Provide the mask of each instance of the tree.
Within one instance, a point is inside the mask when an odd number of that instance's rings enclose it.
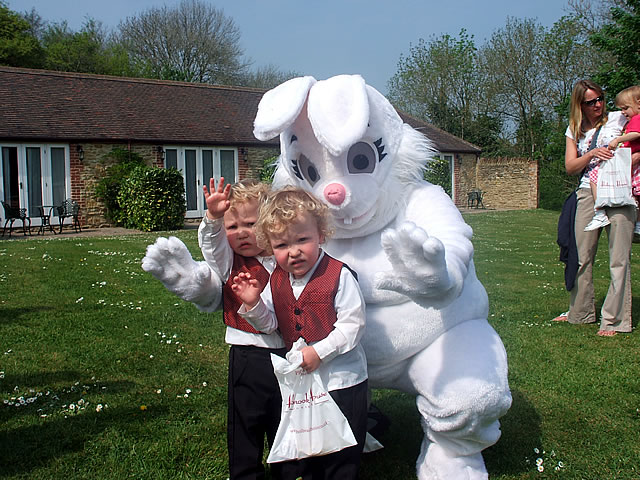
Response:
[[[625,9],[618,6],[611,8],[611,23],[606,24],[589,37],[595,46],[607,54],[606,59],[600,66],[594,79],[605,88],[610,94],[614,94],[627,87],[640,84],[640,0],[625,0]]]
[[[52,70],[125,76],[134,76],[139,73],[134,69],[129,60],[127,53],[118,45],[109,40],[108,35],[100,22],[92,19],[87,19],[79,32],[74,32],[69,29],[66,22],[51,25],[47,27],[42,35],[42,42],[46,52],[45,67]]]
[[[533,158],[534,154],[542,144],[537,137],[534,118],[544,111],[547,104],[547,80],[542,59],[544,28],[534,20],[508,18],[504,28],[496,31],[482,50],[483,67],[485,71],[491,73],[491,81],[487,86],[495,99],[497,111],[507,124],[511,125],[518,141],[520,154]]]
[[[408,57],[401,56],[398,65],[398,71],[388,83],[390,100],[400,109],[414,116],[428,120],[440,127],[463,138],[467,135],[467,128],[478,111],[477,99],[481,98],[476,56],[476,48],[473,38],[463,29],[457,38],[446,35],[426,41],[421,38],[416,46],[411,46]]]
[[[46,23],[33,7],[31,11],[25,12],[20,16],[28,22],[30,27],[29,32],[36,38],[40,41],[42,39],[45,29]]]
[[[12,11],[2,2],[0,2],[0,64],[9,66],[38,68],[42,66],[43,52],[38,40],[33,33],[29,22],[16,13]]]
[[[575,18],[566,16],[560,18],[543,36],[541,48],[541,58],[548,89],[547,101],[549,114],[553,116],[553,108],[564,103],[570,95],[576,80],[592,77],[595,72],[600,61],[600,55],[591,48],[587,36],[581,26]]]
[[[598,31],[604,24],[611,23],[611,8],[616,7],[623,8],[625,4],[625,0],[569,0],[567,5],[571,17],[576,23],[586,37]]]
[[[200,0],[183,0],[175,7],[153,7],[138,16],[128,18],[119,25],[120,34],[119,39],[133,60],[143,66],[151,77],[192,82],[226,84],[233,83],[246,71],[247,66],[241,59],[243,52],[240,46],[240,32],[232,19],[225,16],[222,11]]]
[[[264,89],[271,89],[288,80],[302,75],[294,71],[283,72],[276,66],[272,64],[268,65],[252,70],[241,76],[239,80],[236,84],[241,86],[245,86]]]

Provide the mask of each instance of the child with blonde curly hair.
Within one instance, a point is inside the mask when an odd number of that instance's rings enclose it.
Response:
[[[301,350],[303,360],[301,366],[307,372],[318,370],[322,378],[326,379],[329,392],[348,420],[358,444],[340,451],[320,457],[312,457],[282,463],[283,479],[309,478],[340,479],[357,479],[361,455],[366,435],[367,411],[367,369],[364,351],[360,343],[365,325],[365,303],[354,273],[344,264],[325,253],[320,246],[331,232],[327,206],[302,189],[287,188],[271,194],[266,203],[262,205],[256,228],[258,243],[268,253],[274,255],[277,265],[272,274],[267,289],[262,281],[248,272],[239,273],[233,280],[232,290],[244,302],[238,313],[261,332],[270,333],[279,329],[288,349],[302,336],[308,345]]]
[[[608,147],[610,150],[614,150],[619,146],[627,147],[631,149],[631,154],[640,151],[640,86],[633,86],[620,91],[615,98],[615,105],[620,109],[622,113],[628,120],[622,135],[616,137],[609,142]],[[604,208],[594,209],[594,217],[590,223],[585,227],[585,231],[590,231],[608,225],[609,221]],[[640,193],[640,164],[634,164],[632,168],[631,176],[632,180],[632,193],[636,199],[636,203],[640,205],[639,201]],[[598,166],[595,166],[589,173],[590,184],[594,201],[596,200],[597,192]],[[634,230],[634,238],[640,236],[640,209],[638,209],[638,218]]]
[[[613,150],[622,144],[622,146],[630,148],[632,154],[640,151],[640,86],[632,86],[619,92],[615,100],[616,105],[629,120],[622,135],[613,139],[609,144],[609,148]],[[640,207],[640,162],[632,165],[632,193],[635,198],[637,205]],[[640,234],[640,208],[638,210],[637,219],[634,230],[634,241],[638,241]]]

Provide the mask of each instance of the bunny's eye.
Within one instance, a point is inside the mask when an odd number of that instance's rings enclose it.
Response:
[[[299,171],[303,177],[307,180],[310,185],[313,186],[320,180],[320,174],[315,166],[305,155],[301,154],[297,162]]]
[[[347,157],[347,166],[349,173],[355,174],[366,173],[371,173],[375,170],[376,162],[376,154],[374,148],[369,143],[363,142],[359,142],[350,147]]]

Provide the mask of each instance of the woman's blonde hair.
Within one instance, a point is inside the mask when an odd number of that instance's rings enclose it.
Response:
[[[640,99],[640,86],[631,86],[620,91],[615,98],[615,105],[619,107],[623,105],[628,105],[637,104]]]
[[[268,184],[252,179],[245,179],[237,183],[231,185],[229,196],[230,205],[229,210],[235,210],[235,206],[239,204],[243,204],[254,201],[261,205],[266,201],[270,187]]]
[[[591,80],[580,80],[575,84],[571,95],[569,117],[569,128],[576,142],[583,136],[585,132],[592,128],[595,128],[605,124],[607,120],[606,108],[604,108],[600,118],[595,123],[595,125],[584,125],[584,117],[582,109],[586,91],[591,90],[595,91],[598,95],[603,97],[603,106],[606,105],[606,102],[602,88]]]
[[[272,254],[270,236],[284,232],[291,224],[296,222],[300,214],[309,214],[315,219],[320,236],[327,238],[333,233],[330,223],[330,214],[327,206],[310,193],[302,189],[291,187],[286,187],[269,194],[267,201],[261,205],[258,221],[255,226],[257,244],[268,253]]]

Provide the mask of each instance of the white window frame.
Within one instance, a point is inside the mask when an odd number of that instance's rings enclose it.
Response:
[[[203,195],[201,193],[204,182],[208,183],[209,179],[204,179],[203,151],[210,150],[213,152],[213,176],[217,182],[220,178],[221,173],[220,154],[221,151],[232,151],[234,155],[234,181],[239,181],[239,155],[237,147],[224,146],[178,145],[163,145],[162,147],[165,153],[163,160],[163,166],[167,169],[167,150],[174,150],[177,152],[176,167],[182,174],[185,179],[185,196],[189,195],[185,176],[186,172],[186,167],[185,163],[186,157],[185,152],[191,150],[196,151],[195,166],[196,170],[195,172],[196,184],[193,185],[196,199],[196,208],[191,208],[187,207],[186,218],[198,218],[203,216],[206,212],[206,206]]]
[[[451,192],[451,198],[454,199],[456,198],[455,183],[454,181],[455,177],[454,168],[455,156],[454,154],[446,153],[447,154],[440,153],[439,156],[440,159],[449,161],[450,172]]]

